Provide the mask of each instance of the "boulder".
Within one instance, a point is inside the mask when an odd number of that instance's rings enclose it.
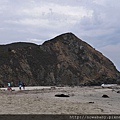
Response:
[[[102,97],[105,98],[109,98],[109,96],[105,94],[103,94]]]

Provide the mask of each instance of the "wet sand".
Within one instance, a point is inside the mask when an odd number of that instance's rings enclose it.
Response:
[[[17,88],[13,88],[14,91],[9,91],[4,88],[3,87],[0,91],[0,114],[120,114],[120,93],[118,93],[116,92],[120,90],[119,88],[101,88],[101,86],[99,87],[54,87],[41,87],[37,86],[39,87],[27,87],[26,90],[21,90],[21,91]],[[69,95],[69,97],[55,97],[56,94],[62,94]],[[105,94],[109,96],[109,98],[103,98],[102,95]]]

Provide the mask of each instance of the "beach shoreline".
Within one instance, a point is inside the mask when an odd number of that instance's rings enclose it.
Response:
[[[116,92],[120,90],[119,88],[102,88],[101,86],[87,87],[79,87],[81,86],[73,87],[66,87],[38,86],[30,86],[25,88],[25,90],[19,90],[19,88],[17,87],[11,89],[14,91],[9,91],[5,88],[1,88],[0,95],[0,114],[61,114],[59,115],[66,114],[77,114],[75,115],[84,114],[120,114],[120,102],[119,104],[120,97],[120,93]],[[55,97],[56,94],[62,94],[69,95],[69,97]],[[104,95],[108,95],[108,98],[103,98],[102,96]]]

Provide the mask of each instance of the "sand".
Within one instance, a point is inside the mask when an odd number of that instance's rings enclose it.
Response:
[[[15,91],[9,91],[5,89],[7,88],[1,88],[0,93],[0,114],[120,114],[120,93],[116,92],[120,90],[119,88],[111,88],[91,87],[57,87],[53,88],[49,87],[42,87],[38,86],[36,87],[26,87],[26,90],[19,90],[18,87],[14,88],[11,88]],[[71,96],[69,97],[55,97],[56,94],[65,94]],[[105,94],[109,96],[109,98],[103,98],[102,95]]]

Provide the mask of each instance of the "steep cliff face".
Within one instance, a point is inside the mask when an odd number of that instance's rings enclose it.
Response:
[[[18,81],[23,81],[25,84],[30,85],[100,85],[103,83],[116,83],[119,78],[120,78],[120,74],[116,69],[113,63],[99,52],[97,51],[89,45],[75,36],[74,34],[70,33],[65,33],[67,34],[63,34],[43,43],[43,45],[37,45],[29,43],[16,43],[3,46],[0,46],[0,78],[1,84],[5,84],[10,81],[17,85]]]

